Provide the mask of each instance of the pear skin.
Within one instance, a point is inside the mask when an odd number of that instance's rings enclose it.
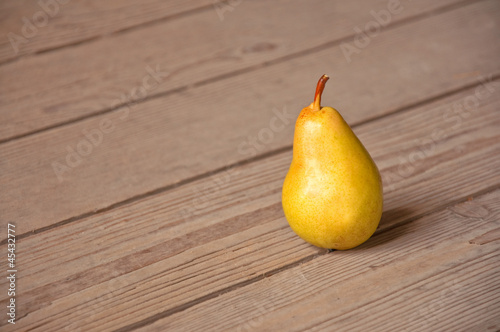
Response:
[[[344,250],[358,246],[370,238],[378,227],[383,208],[383,197],[381,177],[378,169],[368,152],[338,111],[331,107],[321,107],[321,95],[329,76],[323,75],[318,82],[314,102],[302,110],[296,122],[293,145],[293,159],[283,185],[282,196],[283,210],[292,230],[304,240],[318,247],[331,249]]]

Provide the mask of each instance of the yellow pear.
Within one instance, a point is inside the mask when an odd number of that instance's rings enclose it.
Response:
[[[381,178],[377,167],[368,152],[337,110],[331,107],[321,107],[321,97],[328,75],[323,75],[318,82],[314,102],[302,110],[296,122],[293,146],[293,158],[283,186],[282,195],[283,210],[292,230],[304,240],[318,247],[343,250],[358,246],[370,238],[378,226],[383,208],[383,198]]]

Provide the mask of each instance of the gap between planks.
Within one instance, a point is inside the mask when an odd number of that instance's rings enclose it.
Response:
[[[163,92],[153,93],[137,101],[136,104],[163,97],[173,94],[180,93],[189,89],[203,86],[257,70],[261,68],[276,65],[294,59],[309,55],[338,46],[342,43],[351,41],[357,34],[351,34],[335,40],[323,43],[323,44],[259,63],[237,70],[212,77],[188,84],[183,85]],[[401,20],[397,20],[386,25],[381,33],[393,30],[406,25],[414,23],[427,18],[445,13],[462,7],[468,5],[487,0],[465,0],[460,2],[454,3],[426,12],[419,13]],[[11,136],[6,138],[0,139],[0,144],[17,140],[50,130],[62,127],[87,119],[97,116],[107,114],[127,105],[127,103],[123,102],[112,107],[104,109],[71,119],[36,129],[29,132]],[[85,40],[71,45],[63,46],[56,49],[62,49],[83,44]],[[103,38],[101,37],[94,37],[88,40],[91,41]],[[196,13],[206,11],[204,10],[192,10]],[[123,32],[131,31],[136,29],[124,29]],[[46,52],[39,52],[34,54],[48,53]],[[120,34],[118,32],[112,35]],[[186,16],[182,14],[180,17]],[[159,21],[164,21],[164,18]],[[4,64],[0,63],[0,66]]]

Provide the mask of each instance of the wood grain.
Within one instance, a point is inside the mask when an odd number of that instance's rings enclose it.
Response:
[[[140,1],[122,0],[103,1],[93,0],[88,1],[50,0],[35,1],[25,0],[5,0],[0,2],[0,12],[2,16],[0,23],[0,33],[6,37],[0,40],[0,64],[26,55],[43,52],[108,36],[114,33],[143,26],[149,23],[164,20],[173,19],[177,16],[201,9],[213,10],[212,1],[206,0],[171,0],[167,1],[151,0]],[[10,43],[9,32],[17,36],[10,35],[14,43]],[[23,18],[29,19],[27,24]],[[30,29],[30,23],[34,28]]]
[[[129,199],[135,200],[145,194],[166,190],[182,181],[255,157],[253,152],[259,155],[289,147],[291,143],[295,118],[300,110],[312,97],[315,82],[322,72],[334,73],[324,97],[324,104],[336,106],[351,124],[387,114],[479,80],[475,77],[452,79],[455,74],[477,70],[485,74],[499,70],[496,30],[490,24],[496,8],[491,2],[481,2],[445,14],[382,33],[347,67],[342,60],[336,62],[331,59],[343,59],[339,48],[330,49],[272,66],[153,100],[80,122],[0,145],[0,210],[5,219],[18,223],[19,233],[24,233],[116,206]],[[75,150],[87,141],[83,132],[93,132],[102,125],[102,121],[113,121],[114,131],[103,135],[101,143],[75,167],[69,167],[63,175],[60,183],[53,169],[53,162],[67,165],[68,148]],[[254,151],[249,147],[249,137],[257,138],[266,130],[269,134],[271,123],[277,117],[274,109],[281,113],[285,110],[291,116],[276,126],[283,126],[274,131],[272,139],[264,136],[266,144],[260,143]],[[448,61],[462,48],[478,50],[461,55],[460,61]],[[390,143],[400,140],[388,132],[383,135],[393,138]],[[414,68],[411,75],[401,73],[409,68]],[[433,70],[420,70],[424,64]],[[434,33],[438,25],[442,33]],[[390,49],[390,61],[380,60],[388,57]],[[474,25],[474,30],[464,20]]]
[[[221,22],[215,11],[208,10],[134,30],[125,33],[45,54],[20,60],[0,67],[0,84],[2,88],[0,103],[0,140],[16,137],[109,110],[141,99],[212,81],[230,75],[268,65],[272,61],[283,61],[292,54],[299,56],[304,52],[314,52],[315,48],[340,47],[332,42],[348,36],[352,44],[355,26],[363,26],[374,19],[366,8],[377,10],[386,10],[387,0],[365,0],[357,6],[347,2],[335,3],[323,0],[301,1],[273,1],[273,7],[266,1],[244,1],[231,12],[226,13],[226,19]],[[463,7],[475,29],[468,29],[466,23],[461,29],[481,36],[476,42],[491,46],[487,48],[469,45],[478,49],[477,57],[484,57],[485,63],[478,68],[464,67],[464,71],[489,69],[489,52],[494,51],[492,36],[488,31],[494,32],[494,27],[487,27],[498,15],[497,2],[492,1],[485,5],[473,5]],[[441,7],[452,8],[461,4],[456,0],[445,0],[438,3],[431,0],[425,0],[409,4],[401,13],[393,16],[391,24],[402,22],[411,17],[431,13]],[[145,90],[140,90],[144,81],[148,76],[149,68],[165,73],[160,84]],[[329,64],[334,59],[341,67],[346,65],[343,55],[339,54],[329,58]],[[333,26],[311,24],[322,20],[336,22]],[[413,69],[420,71],[420,64],[413,62]],[[309,75],[317,76],[315,70],[308,70]],[[432,65],[424,70],[434,70]]]
[[[436,330],[470,331],[479,325],[496,330],[500,325],[500,265],[500,241],[481,246],[468,244],[468,240],[499,225],[498,221],[500,190],[478,198],[477,203],[492,212],[485,218],[464,217],[446,209],[421,218],[407,225],[376,236],[373,240],[351,251],[330,253],[250,285],[210,300],[146,326],[136,331],[207,330],[213,331],[242,330],[275,331],[281,329],[286,321],[288,331],[300,331],[349,330],[365,330],[376,331],[399,330],[423,331]]]
[[[320,253],[317,249],[306,244],[291,232],[283,216],[280,203],[281,185],[290,161],[291,152],[286,152],[226,171],[136,202],[25,238],[19,256],[24,258],[18,263],[23,266],[23,278],[19,280],[19,300],[27,315],[16,324],[19,328],[58,329],[67,328],[71,330],[84,326],[88,329],[113,329],[153,317],[172,313],[201,302],[232,286],[244,285],[263,275]],[[418,164],[413,175],[394,177],[385,194],[385,209],[379,232],[391,229],[424,214],[443,208],[457,200],[500,184],[499,131],[500,119],[496,110],[500,103],[500,93],[485,98],[473,114],[456,127],[446,117],[452,106],[462,104],[476,89],[470,89],[442,100],[365,124],[356,128],[356,132],[374,157],[383,174],[396,170],[400,163],[397,151],[404,155],[422,148],[420,140],[440,128],[446,135],[436,141],[431,153]],[[473,201],[446,210],[467,220],[484,220],[496,215],[489,206]],[[368,242],[368,247],[373,245],[383,233]],[[410,254],[394,248],[394,254]],[[461,165],[461,172],[455,172],[457,165]],[[471,240],[476,234],[467,233]],[[404,224],[398,228],[409,230]]]

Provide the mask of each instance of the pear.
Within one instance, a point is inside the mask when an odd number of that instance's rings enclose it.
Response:
[[[331,107],[321,107],[321,95],[329,76],[323,75],[318,82],[313,103],[302,110],[296,122],[293,145],[293,158],[282,189],[282,202],[284,213],[293,231],[307,242],[322,248],[345,250],[358,246],[370,238],[378,227],[383,208],[383,197],[381,177],[378,169],[368,152],[338,111]]]

